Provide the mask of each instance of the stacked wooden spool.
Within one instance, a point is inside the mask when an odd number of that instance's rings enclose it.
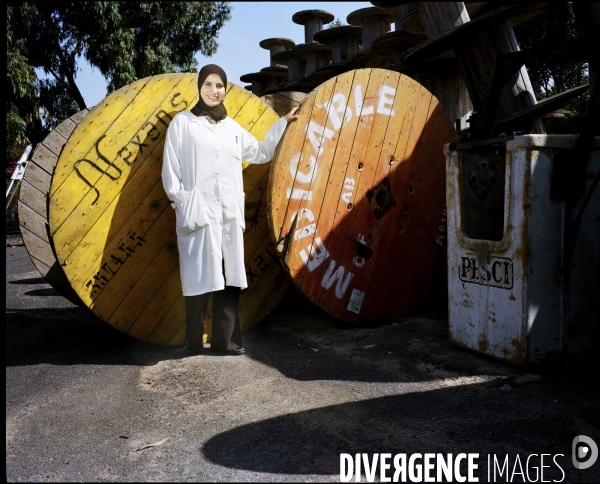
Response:
[[[372,44],[377,38],[391,31],[391,25],[394,21],[395,10],[391,8],[369,7],[360,9],[350,13],[347,17],[347,22],[351,25],[361,27],[362,31],[362,51],[348,61],[347,65],[351,68],[372,67],[385,68],[394,62],[394,54],[388,50],[372,50]]]
[[[262,48],[269,50],[270,56],[270,65],[260,70],[259,72],[247,74],[240,77],[243,82],[252,82],[251,86],[246,86],[246,88],[259,97],[279,115],[282,116],[289,112],[293,107],[298,105],[304,98],[306,94],[295,91],[287,91],[278,89],[288,83],[288,70],[286,66],[278,63],[273,59],[281,52],[285,52],[295,45],[293,40],[285,38],[270,38],[262,40],[259,44]]]
[[[240,77],[241,82],[251,82],[250,90],[254,94],[260,97],[264,94],[266,90],[271,89],[280,84],[288,81],[288,76],[287,67],[277,63],[273,60],[273,56],[278,53],[289,49],[296,44],[293,40],[285,38],[269,38],[261,41],[259,44],[262,48],[269,50],[270,54],[270,65],[255,73],[246,74]]]
[[[304,26],[304,43],[295,46],[288,50],[277,53],[272,57],[273,61],[288,65],[288,82],[284,85],[278,86],[278,90],[309,92],[319,83],[310,79],[310,75],[318,69],[329,65],[331,61],[331,46],[317,42],[314,38],[315,34],[323,30],[323,25],[331,22],[334,18],[331,13],[321,10],[304,10],[294,14],[292,18],[293,22]]]
[[[474,13],[485,12],[471,21],[468,10],[463,2],[417,2],[417,9],[428,37],[428,41],[404,53],[403,58],[406,62],[418,63],[449,51],[454,51],[474,107],[482,115],[488,107],[494,71],[499,56],[519,50],[511,22],[521,21],[541,12],[544,7],[525,5],[502,6],[487,13],[485,9],[479,7]],[[522,66],[517,75],[502,88],[497,109],[491,116],[501,118],[507,117],[529,106],[535,105],[536,101],[526,68]],[[530,131],[534,133],[543,133],[544,129],[540,120],[533,120]]]

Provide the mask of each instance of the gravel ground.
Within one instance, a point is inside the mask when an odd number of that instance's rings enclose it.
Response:
[[[600,482],[600,462],[585,470],[576,470],[571,462],[572,438],[583,433],[600,444],[599,380],[593,355],[524,368],[502,363],[452,345],[448,340],[445,301],[437,299],[417,312],[397,321],[351,327],[336,321],[291,290],[277,308],[257,326],[242,334],[247,353],[242,357],[210,355],[184,357],[181,348],[162,347],[137,341],[99,320],[89,309],[74,306],[48,285],[33,266],[19,236],[7,236],[6,373],[6,475],[9,482],[157,481],[162,482],[340,482],[340,453],[384,454],[479,453],[475,475],[481,482],[540,481],[541,454],[545,454],[543,480],[559,482]],[[499,389],[526,374],[540,375],[540,380],[505,392]],[[504,475],[488,476],[488,458],[508,463]],[[362,481],[368,481],[363,464]],[[378,470],[373,481],[382,480]]]

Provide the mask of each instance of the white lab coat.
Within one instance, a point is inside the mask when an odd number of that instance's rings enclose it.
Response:
[[[166,137],[163,155],[162,180],[165,191],[176,213],[176,228],[183,296],[193,296],[224,289],[225,285],[222,269],[224,259],[225,277],[228,286],[247,287],[244,259],[243,232],[245,228],[242,160],[252,163],[261,164],[270,161],[287,124],[283,117],[267,132],[264,141],[259,142],[235,121],[229,117],[217,122],[203,116],[198,117],[186,110],[177,114],[170,123]]]

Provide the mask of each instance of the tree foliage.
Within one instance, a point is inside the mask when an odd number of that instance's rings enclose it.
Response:
[[[551,63],[541,59],[528,62],[526,66],[537,99],[540,100],[584,84],[588,83],[588,64],[584,63],[568,65]],[[553,32],[552,27],[548,28],[546,11],[516,26],[515,27],[515,34],[521,50],[529,49],[543,46],[560,39],[547,39],[547,31]],[[572,40],[578,36],[575,16],[572,2],[568,2],[566,13],[566,36],[565,40]],[[567,108],[571,115],[580,115],[585,113],[589,98],[589,94],[580,97],[569,104]]]
[[[6,117],[6,151],[7,161],[13,161],[19,158],[24,148],[30,141],[44,135],[47,132],[43,130],[39,112],[37,79],[33,68],[28,61],[26,43],[24,39],[15,37],[13,7],[7,6],[7,74]]]
[[[21,68],[18,76],[13,75],[13,83],[18,92],[25,90],[28,94],[37,93],[45,127],[52,128],[73,114],[87,107],[76,82],[78,61],[81,56],[99,70],[108,82],[107,94],[144,77],[168,72],[196,72],[198,67],[194,55],[199,52],[208,57],[216,52],[218,45],[216,41],[219,31],[230,16],[229,2],[168,2],[90,1],[56,0],[50,1],[12,2],[9,6],[9,33],[7,45],[10,78],[11,62],[16,62]],[[36,68],[44,71],[50,77],[39,82],[35,75]],[[22,121],[15,120],[14,126],[29,122],[22,113],[17,115]]]
[[[335,19],[335,20],[328,24],[327,23],[326,29],[344,26],[346,25],[338,18]]]

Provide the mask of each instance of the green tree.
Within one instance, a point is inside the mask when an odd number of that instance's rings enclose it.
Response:
[[[529,62],[526,65],[537,100],[546,98],[584,84],[588,83],[588,63],[583,63],[567,65],[547,62],[542,59]],[[546,11],[530,19],[515,26],[515,34],[521,50],[529,49],[543,46],[560,39],[547,39],[547,14]],[[572,40],[578,36],[574,11],[572,2],[568,2],[566,10],[566,40]],[[584,94],[565,107],[571,115],[580,115],[585,113],[589,102],[589,94]],[[551,25],[550,32],[554,32]]]
[[[82,57],[99,70],[108,82],[107,94],[136,80],[152,75],[171,72],[196,72],[198,67],[194,55],[199,52],[206,56],[214,55],[218,46],[216,39],[220,29],[231,16],[229,2],[168,2],[90,1],[59,0],[52,1],[11,2],[8,8],[11,12],[9,23],[12,37],[8,38],[7,51],[14,53],[16,49],[24,71],[19,80],[31,93],[37,89],[44,127],[52,128],[73,114],[87,107],[76,82],[78,60]],[[36,80],[33,68],[42,69],[50,78],[40,81]]]
[[[326,29],[332,28],[344,26],[346,25],[338,18],[335,19],[335,20],[328,24],[327,25]]]
[[[38,98],[39,92],[37,80],[34,69],[28,62],[26,43],[24,39],[15,37],[13,25],[14,21],[13,8],[9,5],[7,9],[7,81],[6,110],[6,154],[7,162],[15,161],[19,158],[25,146],[34,140],[44,136],[48,132],[43,129],[39,113],[39,107]]]

